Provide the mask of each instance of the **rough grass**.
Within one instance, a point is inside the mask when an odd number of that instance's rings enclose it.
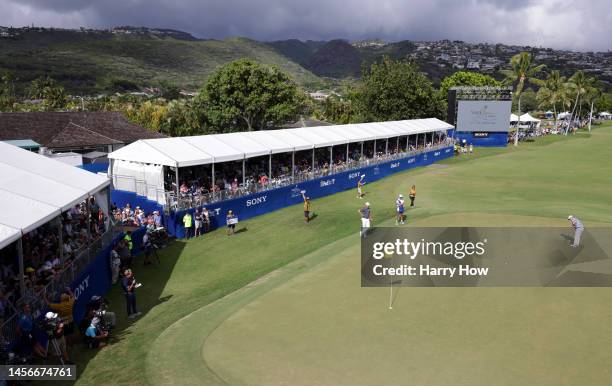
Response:
[[[230,293],[293,261],[293,272],[307,271],[311,265],[298,258],[324,250],[329,257],[346,249],[346,245],[332,244],[358,231],[357,209],[360,203],[352,190],[313,201],[313,209],[319,216],[310,224],[304,224],[299,205],[250,220],[242,224],[247,230],[229,238],[221,231],[213,232],[200,239],[175,243],[163,252],[161,267],[136,267],[136,277],[145,284],[138,294],[138,302],[145,315],[136,322],[128,323],[123,309],[124,303],[120,292],[116,287],[108,295],[120,321],[116,342],[97,352],[80,350],[74,354],[79,366],[79,384],[148,384],[152,381],[146,374],[148,355],[164,355],[186,360],[194,355],[188,346],[169,347],[157,344],[156,339],[178,320]],[[597,129],[591,137],[580,135],[569,138],[554,137],[549,144],[521,144],[518,149],[477,149],[476,154],[445,161],[449,166],[445,168],[427,167],[401,173],[366,186],[367,198],[373,205],[374,225],[390,219],[394,213],[394,196],[400,192],[406,193],[412,183],[417,185],[417,208],[408,212],[409,221],[423,220],[430,217],[455,213],[474,213],[509,214],[553,218],[556,225],[564,225],[569,210],[589,222],[612,222],[612,205],[610,201],[612,167],[608,159],[612,142],[612,129],[609,125]],[[197,329],[180,331],[175,337],[196,346],[207,335]],[[189,375],[184,378],[170,378],[175,383],[189,383]],[[219,318],[221,314],[210,315],[211,323]],[[164,368],[161,361],[157,370],[174,370]],[[231,313],[228,305],[226,316]]]

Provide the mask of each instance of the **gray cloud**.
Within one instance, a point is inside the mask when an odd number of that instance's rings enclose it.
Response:
[[[313,39],[346,38],[352,40],[368,38],[425,40],[452,39],[474,42],[496,42],[548,47],[606,51],[611,49],[612,19],[609,0],[494,0],[349,0],[341,1],[319,0],[159,0],[0,0],[0,24],[17,26],[30,24],[61,27],[77,27],[82,26],[104,28],[121,25],[130,25],[181,29],[202,38],[224,38],[230,36],[244,36],[262,40],[272,40],[292,38]]]

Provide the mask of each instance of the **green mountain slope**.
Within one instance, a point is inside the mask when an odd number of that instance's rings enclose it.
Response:
[[[241,58],[250,58],[266,64],[274,65],[285,71],[298,83],[306,86],[319,83],[320,79],[312,73],[266,44],[243,38],[235,38],[224,40],[189,40],[151,34],[115,34],[106,31],[84,32],[47,30],[43,32],[34,31],[22,33],[15,37],[0,39],[0,72],[6,69],[19,78],[18,85],[22,88],[31,80],[42,75],[49,75],[64,85],[70,92],[87,93],[105,90],[113,80],[130,81],[141,87],[154,86],[161,81],[171,82],[182,88],[194,90],[200,87],[208,76],[222,64]]]

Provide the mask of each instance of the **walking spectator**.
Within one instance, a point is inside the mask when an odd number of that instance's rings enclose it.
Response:
[[[132,232],[129,230],[125,233],[124,240],[129,251],[130,255],[132,255],[133,250],[133,246],[132,235],[131,237]]]
[[[371,220],[371,216],[370,203],[366,201],[365,205],[357,212],[361,215],[361,229],[360,236],[364,237],[369,227],[370,229]]]
[[[226,216],[227,232],[228,236],[235,233],[236,220],[237,220],[235,215],[233,214],[232,210],[229,210]]]
[[[115,284],[118,280],[121,265],[121,261],[120,256],[118,252],[119,247],[120,246],[116,245],[111,249],[110,256],[110,263],[112,275],[112,283]]]
[[[303,198],[304,204],[304,212],[305,222],[309,224],[311,207],[310,199],[309,197],[305,195],[305,191],[302,191],[301,193]]]
[[[207,208],[205,206],[202,211],[203,222],[204,228],[204,232],[208,232],[210,231],[211,217],[210,219],[211,216]]]
[[[153,245],[151,241],[150,232],[146,231],[142,239],[142,241],[144,252],[144,265],[149,265],[153,263],[150,260],[151,256],[153,253]]]

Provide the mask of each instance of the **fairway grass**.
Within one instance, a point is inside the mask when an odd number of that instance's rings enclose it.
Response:
[[[323,277],[344,261],[354,261],[356,276],[348,270],[338,277],[337,284],[344,283],[338,294],[349,291],[348,303],[360,301],[357,244],[358,220],[357,209],[361,203],[351,191],[315,200],[312,207],[318,216],[310,225],[303,222],[299,205],[246,221],[247,230],[231,237],[225,236],[222,229],[197,240],[175,242],[164,251],[160,267],[136,267],[136,277],[145,284],[138,294],[138,302],[145,315],[130,325],[125,318],[124,303],[119,289],[114,287],[109,296],[112,308],[118,311],[119,323],[116,342],[97,352],[79,350],[74,356],[79,359],[80,384],[197,384],[221,382],[231,379],[231,383],[267,381],[245,363],[234,367],[231,363],[219,364],[231,357],[239,358],[234,342],[229,341],[226,351],[219,347],[224,331],[232,331],[231,320],[245,320],[245,312],[254,306],[254,326],[265,320],[256,305],[285,288],[288,296],[295,287],[298,297],[291,296],[296,308],[304,295],[292,284],[318,273]],[[375,226],[390,220],[394,214],[394,198],[398,192],[406,193],[410,185],[417,184],[417,207],[408,212],[409,223],[440,221],[448,225],[470,218],[477,225],[492,225],[510,218],[519,219],[517,225],[540,221],[554,225],[566,226],[568,212],[578,215],[588,223],[612,223],[612,204],[608,201],[612,188],[612,168],[608,159],[612,142],[612,129],[608,126],[598,128],[590,138],[586,135],[545,139],[548,144],[521,144],[518,149],[477,149],[476,154],[442,162],[449,167],[427,167],[404,172],[366,186],[367,198],[372,204]],[[472,303],[479,303],[481,294],[488,298],[509,290],[512,296],[503,297],[499,307],[505,306],[505,299],[540,293],[554,293],[554,289],[488,290],[479,289],[479,297],[446,295],[439,289],[434,289],[441,307],[459,307],[457,300],[469,309]],[[296,373],[306,374],[310,371],[297,365],[304,357],[293,355],[290,348],[271,338],[269,345],[261,347],[261,353],[287,354],[287,362],[273,362],[281,371],[290,372],[294,363]],[[303,313],[311,309],[310,319],[318,319],[317,314],[336,298],[327,293],[322,299],[317,295],[321,280],[312,284],[312,298],[304,297]],[[608,320],[604,310],[609,301],[606,289],[600,289],[601,296],[590,296],[591,312],[602,311],[592,317]],[[252,330],[250,336],[238,346],[250,363],[259,364],[251,357],[259,344],[256,331]],[[286,323],[284,339],[291,335],[292,309],[275,308],[274,319],[276,323]],[[358,320],[369,310],[356,308],[345,316]],[[382,294],[372,290],[364,306],[371,307]],[[410,297],[399,293],[397,302],[407,302],[406,309],[415,307]],[[303,383],[325,383],[336,378],[317,378],[313,375]],[[435,343],[430,354],[442,355],[445,346]],[[563,318],[561,306],[560,314],[544,315],[540,322],[554,322],[546,318]],[[356,360],[355,377],[368,364]],[[518,314],[522,312],[517,301],[506,304]],[[568,307],[573,307],[582,295],[567,299]],[[536,306],[551,298],[536,298],[528,300]],[[316,347],[326,351],[327,345],[311,346],[311,355],[316,355]],[[322,326],[314,323],[311,332],[313,343],[317,341],[315,328]],[[420,304],[424,315],[413,322],[427,320],[428,311]],[[344,320],[325,322],[340,329]],[[295,333],[296,339],[311,340],[308,335]],[[355,350],[364,350],[358,340],[353,339]],[[581,334],[599,334],[592,327]],[[510,329],[506,335],[512,341],[515,331]],[[264,337],[274,332],[269,329],[261,331]],[[426,290],[417,290],[424,298],[429,296]],[[319,308],[309,308],[317,298]],[[418,346],[419,337],[417,333],[412,343]],[[476,314],[484,318],[485,307]],[[346,325],[348,334],[355,323]],[[343,362],[346,370],[350,369],[350,363]],[[273,377],[275,372],[261,371]]]

